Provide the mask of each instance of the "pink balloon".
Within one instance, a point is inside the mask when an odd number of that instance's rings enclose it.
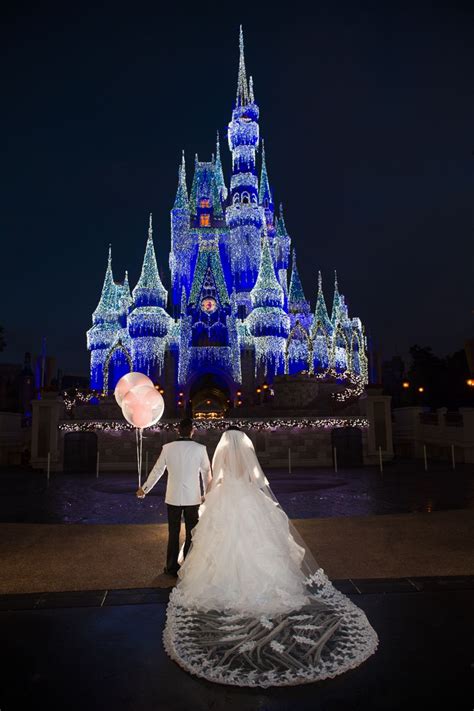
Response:
[[[129,403],[124,402],[123,405],[122,411],[125,418],[130,424],[141,429],[149,426],[148,424],[152,418],[152,412],[150,407],[139,402],[133,404],[131,407]]]
[[[164,401],[160,393],[154,387],[150,387],[146,385],[138,385],[130,389],[130,390],[124,397],[122,401],[122,411],[125,418],[129,423],[139,428],[146,428],[156,423],[162,416],[164,409]]]
[[[151,426],[157,423],[161,418],[163,414],[165,405],[164,400],[159,392],[160,399],[152,408],[152,419],[148,426]]]
[[[114,392],[115,398],[119,406],[121,406],[124,396],[134,387],[140,385],[148,385],[149,387],[153,387],[153,383],[149,377],[142,373],[136,372],[129,372],[122,377],[117,383]]]
[[[145,403],[151,407],[160,402],[161,402],[162,398],[161,394],[156,390],[154,386],[151,387],[147,385],[140,384],[132,387],[127,395],[133,394],[134,397],[139,401]]]

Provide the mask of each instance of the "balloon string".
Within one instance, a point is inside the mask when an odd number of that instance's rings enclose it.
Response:
[[[136,433],[137,455],[138,477],[138,485],[141,489],[141,481],[142,461],[143,439],[143,430],[140,428],[136,428]]]

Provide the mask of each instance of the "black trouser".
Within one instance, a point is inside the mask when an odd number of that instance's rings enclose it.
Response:
[[[200,505],[184,506],[176,506],[167,504],[168,514],[168,526],[169,534],[167,552],[166,569],[167,573],[176,574],[179,568],[178,562],[179,548],[179,537],[181,525],[181,518],[183,511],[186,531],[186,536],[183,554],[185,558],[191,544],[191,531],[197,525],[199,518],[198,511]]]

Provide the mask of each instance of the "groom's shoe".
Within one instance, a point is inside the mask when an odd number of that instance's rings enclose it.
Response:
[[[178,570],[169,570],[166,566],[164,569],[164,573],[168,575],[173,577],[177,577],[178,575]]]

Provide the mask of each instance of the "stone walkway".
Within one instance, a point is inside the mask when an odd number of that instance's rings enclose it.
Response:
[[[0,524],[0,558],[1,562],[0,593],[25,593],[126,588],[168,587],[171,580],[162,574],[167,537],[167,526],[163,524],[124,525]],[[434,513],[296,520],[295,524],[317,560],[331,579],[348,579],[395,578],[429,576],[474,575],[474,513],[468,509]]]

